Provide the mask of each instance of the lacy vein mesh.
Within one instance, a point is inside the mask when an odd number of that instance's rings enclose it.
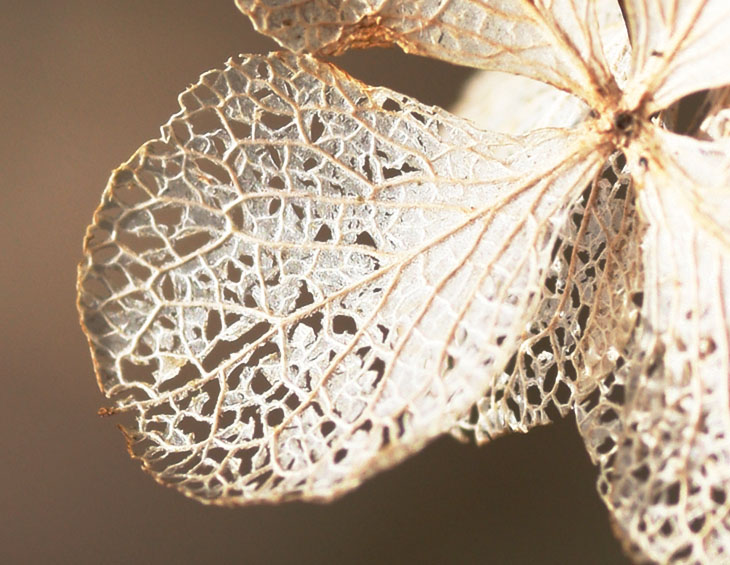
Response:
[[[615,366],[623,343],[628,340],[638,309],[636,303],[642,294],[633,279],[640,270],[636,237],[637,223],[631,179],[624,167],[626,159],[619,152],[609,159],[598,182],[587,189],[571,210],[570,221],[565,224],[554,247],[551,264],[542,286],[540,305],[534,320],[529,324],[519,348],[512,356],[504,372],[490,384],[486,394],[461,421],[453,431],[457,437],[472,436],[480,444],[510,431],[525,432],[537,425],[544,425],[565,415],[572,409],[576,398],[595,387]]]
[[[330,66],[306,57],[281,54],[233,61],[224,71],[211,71],[179,98],[183,110],[171,119],[160,140],[151,141],[114,174],[86,241],[87,261],[80,268],[80,305],[102,388],[119,409],[137,412],[137,429],[127,432],[131,450],[158,479],[198,498],[223,503],[291,497],[328,498],[355,485],[380,468],[387,467],[448,428],[477,399],[495,370],[500,372],[535,306],[559,226],[568,221],[567,208],[601,159],[587,130],[544,130],[521,139],[480,132],[466,122],[382,89],[368,89]]]

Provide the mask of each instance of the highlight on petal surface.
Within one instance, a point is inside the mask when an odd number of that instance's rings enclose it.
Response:
[[[622,365],[602,384],[595,398],[585,400],[578,413],[579,425],[591,453],[600,466],[599,489],[613,515],[617,529],[630,551],[638,558],[661,562],[725,562],[730,544],[730,501],[730,407],[727,388],[730,377],[730,234],[727,219],[730,215],[730,145],[726,142],[701,142],[649,128],[632,151],[634,163],[645,158],[644,174],[637,174],[639,211],[647,225],[641,242],[644,271],[642,310],[632,339],[621,353]]]
[[[554,127],[573,127],[586,120],[589,116],[590,108],[578,98],[544,83],[524,77],[496,71],[478,71],[466,83],[457,101],[450,109],[452,113],[471,120],[479,127],[485,130],[515,135],[526,134],[536,129]]]
[[[542,130],[519,138],[481,132],[465,121],[385,89],[369,88],[327,64],[310,57],[281,53],[244,57],[206,75],[180,96],[181,109],[164,128],[160,139],[150,141],[113,174],[85,243],[86,256],[79,269],[79,307],[92,350],[100,385],[119,410],[136,414],[136,429],[126,431],[131,451],[158,480],[204,501],[226,504],[296,498],[328,500],[447,431],[503,370],[524,329],[539,307],[539,292],[569,210],[605,158],[603,138],[585,126],[574,130]]]
[[[705,89],[717,88],[730,84],[730,43],[727,39],[727,24],[730,19],[730,3],[724,0],[627,0],[625,4],[632,41],[633,75],[627,93],[630,108],[643,101],[649,104],[649,112],[663,109],[684,96]]]
[[[352,47],[396,44],[408,52],[482,69],[504,71],[529,77],[571,92],[596,108],[607,95],[619,95],[604,52],[624,48],[614,29],[602,35],[598,22],[611,28],[620,14],[616,0],[570,0],[526,2],[522,0],[480,1],[476,0],[356,0],[333,3],[323,0],[286,0],[282,2],[267,0],[236,0],[237,6],[252,19],[258,31],[272,37],[288,49],[323,54],[338,54]],[[609,37],[610,45],[601,45]]]

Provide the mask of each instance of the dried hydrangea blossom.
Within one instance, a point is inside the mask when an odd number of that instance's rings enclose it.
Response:
[[[134,413],[136,426],[126,431],[131,452],[156,479],[206,503],[231,504],[292,499],[329,500],[446,432],[483,441],[509,431],[524,431],[574,410],[589,452],[600,468],[599,488],[626,547],[637,560],[696,562],[726,560],[730,545],[730,467],[728,379],[730,372],[730,147],[727,122],[730,48],[722,30],[730,23],[730,6],[723,0],[625,2],[626,24],[616,1],[353,0],[348,2],[236,0],[258,28],[295,53],[244,56],[206,74],[180,96],[181,110],[112,175],[88,233],[79,274],[79,306],[100,386],[114,404],[108,411]],[[473,89],[490,89],[488,107],[479,96],[464,100],[463,114],[478,117],[476,124],[383,88],[368,88],[315,56],[392,42],[410,51],[487,70]],[[686,136],[668,131],[682,97],[709,88]],[[511,90],[520,83],[525,95],[513,98]]]

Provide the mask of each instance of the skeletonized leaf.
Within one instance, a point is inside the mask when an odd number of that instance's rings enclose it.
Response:
[[[231,504],[291,497],[328,499],[393,463],[454,424],[504,366],[535,309],[553,246],[570,207],[605,156],[602,138],[590,129],[544,130],[519,138],[481,132],[464,121],[384,89],[369,88],[317,59],[284,54],[245,57],[205,76],[179,98],[183,109],[164,127],[162,138],[147,143],[113,175],[86,239],[86,259],[80,267],[79,306],[91,345],[101,388],[118,407],[137,414],[137,429],[128,432],[131,451],[158,480],[204,500]]]
[[[457,64],[524,75],[570,92],[597,108],[607,94],[619,95],[601,43],[599,22],[611,26],[617,21],[618,5],[615,0],[567,0],[526,2],[521,0],[480,1],[474,0],[353,0],[335,3],[324,0],[286,0],[282,2],[267,0],[236,0],[238,8],[250,17],[258,31],[272,37],[289,50],[335,55],[352,47],[397,44],[407,52],[438,58]],[[617,35],[610,31],[611,44],[606,47],[612,52],[617,48]]]
[[[730,376],[730,230],[726,221],[730,214],[730,144],[702,142],[647,128],[639,145],[632,148],[634,161],[645,158],[647,170],[636,179],[642,186],[638,196],[639,209],[647,224],[642,243],[644,270],[644,294],[640,322],[622,357],[624,362],[615,375],[603,384],[600,397],[582,408],[578,421],[590,452],[601,466],[599,488],[613,514],[619,532],[635,554],[660,562],[676,561],[710,563],[726,561],[730,538],[727,516],[730,509],[730,408],[727,389]]]
[[[547,424],[572,411],[574,399],[583,397],[614,369],[618,354],[630,336],[637,307],[633,302],[634,294],[640,291],[633,282],[641,272],[636,234],[637,224],[631,179],[623,167],[625,160],[620,153],[609,158],[602,175],[570,210],[570,221],[564,224],[552,254],[553,260],[542,285],[540,305],[523,336],[523,341],[500,377],[491,382],[485,396],[461,422],[455,431],[458,436],[467,433],[481,443],[509,431],[527,432],[531,427]]]
[[[633,78],[627,90],[628,107],[634,107],[645,100],[649,107],[649,113],[666,108],[672,103],[684,96],[704,89],[716,88],[730,84],[730,43],[727,39],[727,23],[730,19],[730,3],[725,0],[627,0],[626,5],[633,51]]]

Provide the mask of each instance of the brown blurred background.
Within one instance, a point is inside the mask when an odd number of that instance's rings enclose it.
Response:
[[[229,0],[203,1],[153,0],[36,2],[0,1],[1,88],[0,95],[0,240],[2,247],[0,286],[1,377],[0,402],[0,563],[163,563],[244,562],[249,564],[318,563],[624,563],[618,544],[612,537],[607,515],[594,489],[594,474],[572,420],[522,436],[501,439],[481,449],[444,438],[396,469],[375,478],[355,492],[330,505],[293,504],[235,509],[208,508],[155,484],[128,457],[113,418],[104,420],[95,414],[103,400],[95,385],[88,349],[77,322],[74,284],[82,237],[111,169],[124,160],[177,109],[176,95],[202,73],[237,53],[273,50],[273,43],[257,35]],[[351,74],[370,83],[388,86],[433,104],[448,105],[470,72],[386,49],[351,54],[339,61]]]

